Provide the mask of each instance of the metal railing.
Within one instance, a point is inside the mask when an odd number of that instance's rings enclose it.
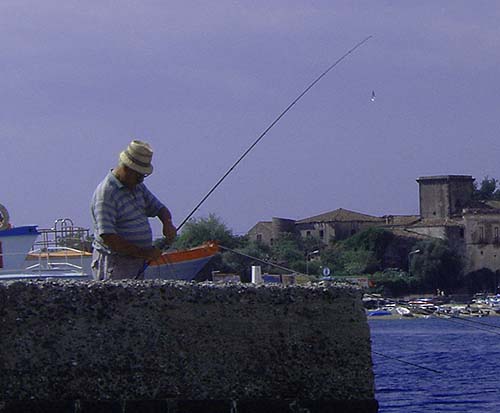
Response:
[[[90,251],[89,244],[89,229],[81,227],[74,226],[73,221],[68,218],[62,218],[56,220],[53,228],[47,229],[38,229],[40,239],[34,243],[33,250],[39,249],[44,250],[48,250],[51,248],[56,248],[67,247],[76,249],[82,251]]]

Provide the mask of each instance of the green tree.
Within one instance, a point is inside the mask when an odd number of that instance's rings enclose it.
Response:
[[[414,247],[421,251],[414,255],[411,261],[411,274],[416,277],[423,292],[434,292],[438,289],[446,291],[452,291],[458,289],[461,285],[462,264],[461,259],[455,251],[450,248],[446,241],[433,239],[419,242]]]
[[[290,266],[298,262],[305,262],[305,256],[304,252],[301,247],[300,238],[294,234],[288,233],[284,233],[280,235],[271,248],[271,252],[273,260],[284,265]]]
[[[490,178],[487,176],[485,176],[478,187],[477,183],[474,183],[473,198],[477,200],[500,200],[500,190],[498,187],[499,181],[494,178]]]
[[[208,241],[216,241],[221,245],[231,248],[237,247],[241,240],[236,236],[232,232],[220,218],[211,212],[208,217],[194,218],[188,221],[184,226],[180,234],[174,244],[174,247],[179,248],[188,248],[200,245]]]
[[[419,286],[419,283],[416,277],[410,277],[406,272],[385,270],[386,271],[374,273],[371,279],[374,285],[374,290],[386,296],[395,297],[405,295],[417,291]]]
[[[334,242],[322,251],[321,256],[322,264],[329,267],[335,275],[357,275],[365,273],[372,273],[379,271],[383,268],[383,259],[387,248],[394,238],[392,233],[380,228],[370,228],[352,236],[344,241]]]
[[[344,244],[337,242],[338,243],[333,243],[326,248],[321,251],[321,260],[322,264],[330,269],[332,273],[337,275],[345,273],[346,256],[345,251]]]
[[[379,266],[389,244],[394,239],[394,235],[390,232],[380,228],[368,228],[368,229],[358,233],[344,241],[347,248],[357,251],[362,250],[371,252],[374,259],[379,261]]]
[[[487,268],[484,268],[471,272],[465,275],[464,280],[464,286],[466,287],[469,294],[472,294],[480,292],[489,292],[496,293],[497,291],[500,275],[498,272],[494,272]]]

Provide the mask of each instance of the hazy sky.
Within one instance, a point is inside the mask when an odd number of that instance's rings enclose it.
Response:
[[[8,207],[13,225],[37,224],[43,227],[51,226],[56,218],[69,217],[82,226],[90,226],[89,201],[95,187],[116,163],[120,152],[133,137],[148,141],[153,147],[155,172],[145,183],[171,209],[176,223],[180,223],[207,191],[280,112],[322,71],[367,35],[374,37],[334,69],[280,121],[205,203],[195,217],[214,212],[237,233],[244,233],[260,220],[270,220],[272,216],[299,219],[340,208],[376,215],[418,213],[418,186],[415,180],[420,176],[443,174],[469,174],[480,180],[485,176],[500,178],[499,145],[500,131],[500,1],[335,1],[188,1],[0,0],[0,203]],[[372,89],[377,99],[371,102]]]

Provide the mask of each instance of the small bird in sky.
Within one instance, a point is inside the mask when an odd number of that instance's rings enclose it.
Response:
[[[375,98],[375,93],[372,89],[371,100],[373,102],[374,102],[376,97]]]

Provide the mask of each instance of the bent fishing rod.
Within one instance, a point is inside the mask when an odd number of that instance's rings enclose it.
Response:
[[[257,138],[243,153],[203,197],[180,224],[177,228],[177,232],[184,226],[200,207],[220,185],[226,178],[265,136],[285,115],[288,111],[324,77],[347,57],[373,37],[371,34],[359,42],[353,47],[346,52],[310,83],[285,109],[273,120]],[[165,238],[158,243],[157,248],[164,249],[168,246]],[[136,279],[146,270],[148,264],[147,262],[142,270],[137,274]]]
[[[236,167],[250,152],[262,139],[280,120],[297,102],[325,76],[340,63],[352,53],[374,36],[370,35],[358,43],[339,58],[322,73],[316,78],[291,102],[269,125],[248,148],[225,173],[198,203],[176,229],[180,230],[184,225],[207,199]]]

